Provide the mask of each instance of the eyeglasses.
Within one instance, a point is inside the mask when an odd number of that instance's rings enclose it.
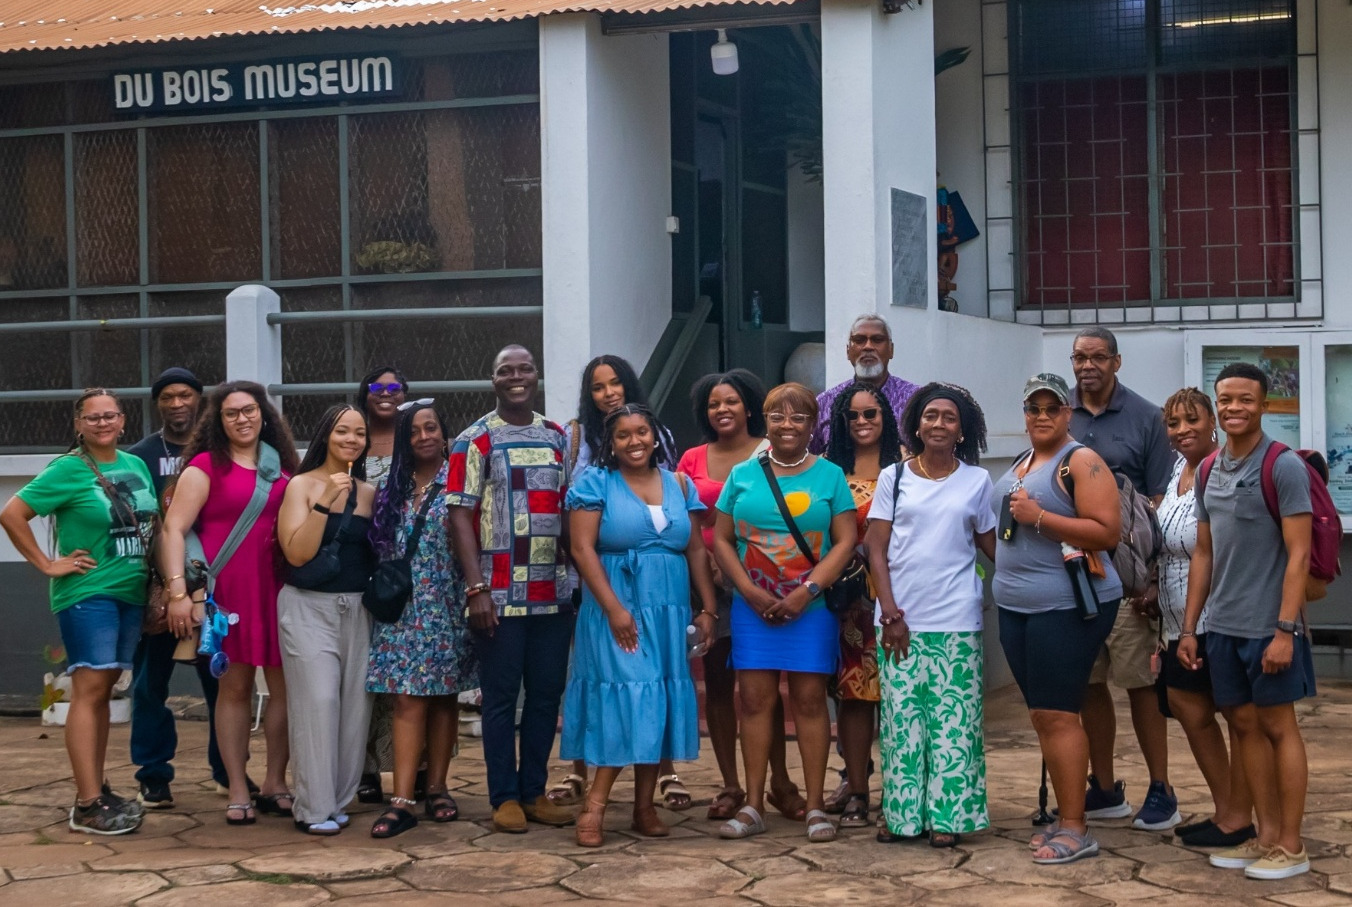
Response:
[[[850,409],[846,411],[846,420],[849,422],[854,422],[862,419],[866,421],[871,421],[878,417],[880,410],[878,407],[870,407],[860,411]]]
[[[890,338],[885,334],[879,333],[877,334],[854,334],[849,337],[849,343],[854,346],[859,347],[869,344],[880,347],[890,342]]]
[[[796,413],[782,413],[776,412],[765,415],[766,422],[771,425],[781,425],[787,422],[795,426],[805,426],[809,423],[809,418],[806,414]]]
[[[255,403],[243,407],[238,409],[225,409],[221,410],[222,419],[227,422],[250,421],[259,416],[260,412],[260,406]]]
[[[79,418],[88,425],[95,425],[113,423],[122,418],[124,414],[120,412],[108,412],[110,413],[92,414],[81,415]]]
[[[1051,418],[1057,418],[1066,407],[1060,403],[1049,404],[1042,406],[1032,403],[1025,403],[1023,407],[1024,413],[1035,418],[1044,414]]]
[[[1074,366],[1078,367],[1093,363],[1092,364],[1097,367],[1102,367],[1115,358],[1115,356],[1104,354],[1084,355],[1086,354],[1074,354],[1069,358]]]
[[[368,384],[368,389],[371,394],[380,394],[385,393],[391,395],[395,395],[404,392],[406,389],[405,385],[396,381],[397,382],[381,383],[377,382]]]
[[[416,406],[432,406],[435,402],[434,398],[420,398],[413,401],[407,401],[398,405],[396,408],[398,412],[404,412]]]

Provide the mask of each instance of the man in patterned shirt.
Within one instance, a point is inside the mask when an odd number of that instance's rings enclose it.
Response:
[[[565,562],[563,501],[567,485],[565,458],[567,444],[562,428],[532,411],[540,377],[533,357],[526,348],[513,344],[502,349],[494,360],[492,382],[498,406],[463,431],[450,449],[447,489],[453,544],[467,581],[469,618],[479,656],[483,714],[483,742],[494,827],[500,832],[525,833],[528,820],[564,826],[574,820],[572,812],[546,799],[547,762],[553,745],[573,629],[573,611]],[[518,766],[514,710],[524,681],[525,699],[520,722],[520,758]]]

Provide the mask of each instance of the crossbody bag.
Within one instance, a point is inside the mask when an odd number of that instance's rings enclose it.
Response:
[[[426,491],[401,557],[383,561],[372,575],[362,598],[363,604],[377,622],[394,623],[400,620],[412,593],[412,577],[411,564],[418,551],[421,537],[431,504],[442,490],[442,485],[434,482]]]

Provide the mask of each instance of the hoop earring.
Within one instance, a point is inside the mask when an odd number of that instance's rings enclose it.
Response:
[[[960,435],[960,436],[957,443],[962,444],[965,440],[965,435]]]
[[[1218,433],[1214,428],[1211,434],[1211,439],[1214,443],[1218,441]]]
[[[82,432],[77,432],[76,438],[78,444],[83,445],[84,443],[84,437]]]

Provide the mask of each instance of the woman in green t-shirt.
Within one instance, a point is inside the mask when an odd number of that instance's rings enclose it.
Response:
[[[75,402],[75,442],[70,451],[56,459],[5,504],[0,521],[14,546],[33,565],[50,578],[50,604],[58,619],[73,687],[66,727],[66,745],[77,787],[77,797],[69,817],[70,830],[105,835],[135,832],[142,820],[140,805],[116,796],[103,780],[109,725],[109,700],[120,673],[131,668],[134,650],[140,637],[147,578],[142,538],[158,507],[152,479],[143,461],[116,448],[126,423],[119,400],[105,389],[90,389]],[[29,522],[37,516],[50,516],[55,530],[56,557],[49,556],[38,543]]]

